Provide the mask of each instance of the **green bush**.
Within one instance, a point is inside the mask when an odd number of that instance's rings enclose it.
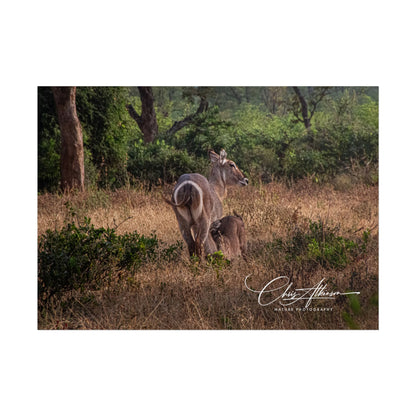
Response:
[[[230,153],[235,141],[230,129],[232,123],[223,119],[220,115],[218,107],[213,107],[197,116],[193,123],[187,127],[177,132],[175,136],[165,139],[175,148],[181,150],[185,150],[196,157],[206,159],[209,150],[213,149],[218,151],[223,147]]]
[[[157,140],[156,142],[145,145],[141,140],[133,143],[129,151],[128,168],[129,173],[135,178],[151,185],[161,182],[167,183],[176,181],[183,173],[198,172],[203,172],[207,170],[208,164],[208,158],[198,158],[190,154],[185,150],[180,150],[176,149],[162,141]]]
[[[112,278],[124,270],[132,273],[144,263],[150,261],[171,261],[177,259],[182,249],[182,242],[180,241],[173,245],[168,246],[162,242],[154,235],[146,237],[135,232],[117,236],[115,228],[96,228],[91,223],[90,219],[85,218],[84,224],[78,226],[72,223],[60,230],[49,230],[40,237],[38,252],[38,284],[39,298],[41,302],[53,296],[72,290],[97,289],[111,282]]]
[[[236,113],[229,135],[233,137],[235,142],[230,151],[240,168],[248,174],[252,180],[268,182],[272,180],[286,175],[285,168],[285,159],[287,155],[287,150],[294,141],[303,139],[305,132],[301,125],[294,123],[291,116],[281,116],[268,114],[262,111],[257,107],[249,105],[242,105],[241,110]]]
[[[378,163],[378,103],[367,97],[362,98],[363,102],[359,103],[356,96],[346,91],[340,100],[332,102],[333,108],[332,112],[321,113],[317,114],[315,124],[317,132],[316,148],[320,151],[328,162],[328,168],[331,174],[341,172],[350,168],[353,160],[363,164],[369,162]]]
[[[336,227],[329,227],[320,220],[316,222],[310,221],[309,229],[306,233],[299,229],[296,229],[292,236],[286,242],[279,239],[274,241],[270,247],[273,250],[278,250],[283,252],[287,261],[295,261],[303,263],[307,263],[312,266],[318,264],[327,269],[342,269],[355,260],[360,253],[365,252],[369,237],[369,232],[365,231],[360,239],[354,241],[339,235],[339,229]]]
[[[323,179],[328,179],[342,172],[347,172],[358,163],[365,167],[370,161],[373,165],[378,163],[378,103],[367,97],[362,97],[361,102],[347,91],[341,99],[330,101],[326,108],[316,114],[312,120],[312,127],[310,132],[290,114],[282,115],[268,114],[256,106],[242,105],[240,110],[233,117],[231,126],[226,133],[234,139],[234,145],[231,144],[230,152],[235,160],[254,180],[259,179],[266,182],[277,178],[296,179],[314,175]]]
[[[83,128],[84,144],[85,151],[89,153],[89,157],[95,169],[95,180],[97,186],[115,188],[125,185],[127,181],[127,154],[129,141],[141,134],[137,125],[128,114],[125,106],[129,102],[128,89],[121,87],[78,87],[76,95],[77,113]],[[89,181],[93,182],[91,177]]]

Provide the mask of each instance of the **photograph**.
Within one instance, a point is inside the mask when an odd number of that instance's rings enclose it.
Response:
[[[37,314],[38,330],[378,330],[379,258],[379,155],[379,88],[375,86],[233,86],[73,87],[38,86],[37,223],[38,243]]]
[[[86,2],[46,2],[5,2],[2,35],[4,94],[2,101],[3,245],[1,380],[4,386],[0,409],[4,415],[81,416],[101,415],[261,416],[290,414],[296,416],[411,415],[414,384],[410,381],[416,370],[412,297],[416,281],[413,270],[415,146],[414,130],[415,62],[413,57],[415,33],[413,3],[399,0],[398,4],[371,1],[229,2],[220,1]]]

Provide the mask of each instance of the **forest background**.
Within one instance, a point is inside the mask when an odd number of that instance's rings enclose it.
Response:
[[[316,183],[335,179],[340,183],[358,181],[376,185],[378,178],[378,87],[107,87],[77,87],[76,92],[76,111],[82,127],[82,138],[84,147],[85,183],[86,187],[117,188],[140,181],[151,187],[156,184],[174,182],[183,172],[196,172],[207,173],[208,163],[207,153],[209,149],[219,150],[224,147],[253,183],[266,182],[281,179],[289,183],[308,176]],[[38,87],[38,190],[52,192],[61,188],[60,168],[61,136],[53,93],[51,87]]]

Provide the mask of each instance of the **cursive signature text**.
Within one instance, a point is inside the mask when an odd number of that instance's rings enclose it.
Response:
[[[260,290],[255,290],[249,287],[246,281],[251,275],[246,276],[244,281],[247,289],[258,294],[258,303],[262,306],[267,306],[276,302],[283,306],[289,306],[301,301],[305,301],[305,307],[309,307],[313,300],[329,299],[334,300],[336,296],[355,294],[360,294],[360,292],[346,292],[332,291],[327,289],[327,284],[323,282],[326,280],[323,279],[312,287],[308,288],[303,288],[297,289],[293,288],[293,284],[287,276],[280,276],[275,278],[270,281]],[[272,299],[266,302],[264,298],[266,294],[272,294]]]

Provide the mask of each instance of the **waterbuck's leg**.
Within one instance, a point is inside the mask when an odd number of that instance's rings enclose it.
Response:
[[[197,255],[200,259],[202,256],[202,247],[200,235],[198,234],[195,239],[195,247],[196,257]]]
[[[218,251],[217,247],[210,233],[208,232],[207,238],[206,238],[204,246],[205,251],[206,255],[216,253],[214,252]]]
[[[196,248],[194,239],[191,230],[191,228],[186,219],[184,219],[175,209],[175,213],[178,221],[179,228],[183,238],[185,241],[188,247],[189,255],[192,256],[196,254]]]
[[[240,248],[243,259],[247,261],[247,244],[245,230],[243,229],[239,236],[240,242]]]
[[[240,248],[242,256],[245,261],[247,261],[247,246],[246,242],[242,243],[241,242]]]
[[[201,245],[204,249],[205,255],[212,254],[217,251],[216,245],[209,231],[210,227],[210,223],[208,218],[206,219],[201,218],[198,225],[197,235],[196,239],[197,243],[197,251],[200,250],[202,255]]]
[[[190,256],[197,255],[198,255],[196,245],[189,228],[183,228],[181,225],[180,230],[182,235],[188,247],[189,253]]]

